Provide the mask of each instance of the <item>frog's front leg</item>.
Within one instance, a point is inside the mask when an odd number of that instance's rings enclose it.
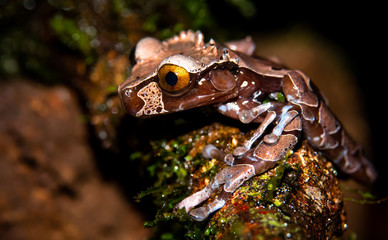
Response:
[[[269,134],[265,135],[258,145],[254,148],[249,149],[239,156],[234,156],[234,162],[230,163],[231,166],[227,167],[220,171],[208,185],[203,189],[191,195],[180,202],[177,207],[186,209],[193,219],[200,221],[204,220],[208,215],[222,207],[237,188],[245,181],[257,174],[260,174],[274,167],[278,161],[286,154],[288,150],[292,149],[297,142],[301,129],[301,121],[296,110],[291,110],[291,106],[285,105],[282,112],[278,118],[278,123]],[[220,160],[226,161],[226,156],[232,156],[229,154],[225,154],[211,145],[205,146],[204,157],[214,157]],[[256,139],[261,135],[260,132],[263,132],[274,119],[273,114],[278,115],[273,111],[269,111],[261,125],[253,138]],[[212,196],[222,184],[224,185],[222,191],[213,202],[199,208],[193,209],[196,206],[200,204]],[[247,141],[253,141],[252,138]]]
[[[279,119],[277,124],[270,134],[265,135],[264,139],[263,139],[265,143],[272,144],[277,142],[285,127],[289,125],[294,118],[299,115],[298,111],[294,109],[293,110],[294,106],[286,104],[279,104],[269,102],[250,110],[240,111],[239,117],[242,122],[248,123],[254,121],[259,115],[263,113],[263,106],[269,104],[269,107],[265,106],[264,108],[268,111],[266,116],[261,123],[259,127],[253,134],[250,139],[244,142],[242,146],[235,149],[233,153],[234,156],[241,156],[250,149],[255,141],[260,138],[269,125],[277,118]],[[301,131],[300,127],[297,131]],[[298,119],[298,124],[300,124],[299,121]]]
[[[235,157],[241,157],[251,148],[253,143],[262,135],[269,125],[273,122],[276,117],[276,113],[274,111],[268,111],[271,107],[272,107],[271,103],[267,103],[259,106],[253,109],[242,112],[240,119],[243,122],[249,123],[250,122],[266,111],[267,113],[264,119],[256,130],[249,139],[245,141],[242,145],[238,147],[233,151],[233,155],[231,154],[227,154],[221,151],[211,144],[205,146],[202,151],[204,157],[209,159],[213,158],[224,161],[227,165],[232,166],[234,162]],[[249,115],[251,117],[256,116],[248,122],[245,115]]]
[[[207,218],[210,214],[223,207],[228,200],[232,195],[236,189],[240,187],[245,181],[256,175],[264,172],[274,167],[277,163],[277,161],[264,160],[256,157],[256,149],[252,149],[244,155],[242,162],[233,166],[225,168],[221,172],[217,174],[215,178],[219,178],[219,174],[223,176],[224,185],[221,192],[214,201],[208,204],[198,208],[193,209],[190,211],[186,210],[194,220],[198,221],[202,221]],[[194,198],[199,195],[194,194],[183,200],[187,203],[195,200]],[[201,200],[203,201],[207,200],[211,195]],[[280,149],[276,145],[275,148]],[[215,192],[216,189],[212,190]]]

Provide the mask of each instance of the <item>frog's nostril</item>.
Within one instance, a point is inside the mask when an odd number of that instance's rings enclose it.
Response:
[[[124,91],[124,95],[127,97],[130,97],[132,92],[132,89],[127,89]]]

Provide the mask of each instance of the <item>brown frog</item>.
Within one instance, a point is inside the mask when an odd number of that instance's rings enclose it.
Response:
[[[280,159],[302,139],[306,139],[310,145],[334,163],[339,170],[362,182],[372,183],[377,176],[376,171],[364,155],[362,148],[351,139],[329,108],[317,89],[305,74],[297,70],[292,70],[279,63],[262,58],[252,56],[255,46],[250,37],[243,40],[219,44],[212,39],[206,44],[202,33],[188,30],[162,42],[154,38],[144,38],[137,45],[134,56],[136,63],[133,67],[131,75],[118,89],[124,108],[132,115],[138,117],[156,116],[206,105],[215,105],[220,113],[245,123],[258,123],[258,128],[248,140],[234,150],[232,154],[227,154],[211,145],[204,146],[203,155],[207,158],[216,158],[225,162],[228,166],[219,172],[205,188],[187,197],[178,204],[177,208],[184,208],[196,221],[201,221],[223,206],[235,190],[245,181],[255,175],[260,174],[274,167]],[[201,207],[195,208],[214,194],[223,185],[222,191],[211,203]],[[278,96],[284,96],[284,101],[277,101]]]

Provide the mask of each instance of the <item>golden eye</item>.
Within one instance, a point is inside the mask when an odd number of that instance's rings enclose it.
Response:
[[[175,65],[169,64],[165,64],[167,65],[162,66],[159,70],[158,76],[160,85],[163,89],[169,92],[177,92],[183,89],[189,85],[190,81],[190,75],[188,71],[182,67]]]

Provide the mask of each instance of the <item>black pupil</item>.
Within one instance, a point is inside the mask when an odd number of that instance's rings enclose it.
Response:
[[[178,78],[176,74],[175,73],[170,71],[170,72],[167,73],[165,77],[165,79],[166,83],[170,85],[171,86],[175,86],[178,80]]]

